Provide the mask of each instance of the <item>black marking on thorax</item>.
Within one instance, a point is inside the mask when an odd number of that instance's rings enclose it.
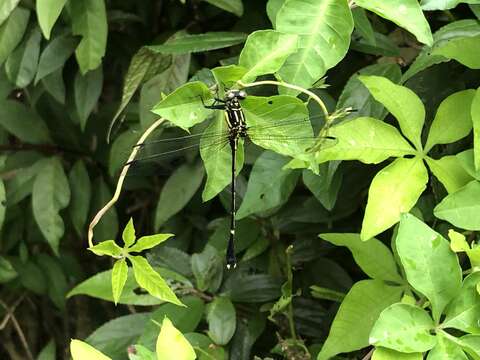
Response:
[[[230,132],[230,139],[235,140],[241,137],[246,137],[246,123],[244,114],[239,101],[237,98],[236,98],[226,100],[225,104],[226,118],[227,122]]]

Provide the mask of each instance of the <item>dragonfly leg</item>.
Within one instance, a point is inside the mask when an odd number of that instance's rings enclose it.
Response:
[[[219,110],[224,110],[225,108],[225,104],[224,106],[225,101],[221,99],[217,98],[214,98],[214,103],[211,105],[207,105],[204,101],[203,97],[200,96],[201,101],[204,107],[208,109]]]

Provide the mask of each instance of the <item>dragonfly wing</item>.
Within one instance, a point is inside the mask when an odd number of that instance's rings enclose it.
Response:
[[[247,123],[247,133],[253,143],[261,147],[272,150],[283,155],[294,156],[298,154],[303,153],[313,146],[315,141],[312,127],[308,117],[308,110],[304,104],[299,99],[286,96],[275,96],[267,98],[249,97],[242,103]]]

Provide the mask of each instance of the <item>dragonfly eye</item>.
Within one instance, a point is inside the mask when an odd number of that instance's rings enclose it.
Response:
[[[229,99],[233,99],[235,97],[235,93],[231,91],[230,90],[227,94],[227,98]]]
[[[242,90],[238,92],[238,97],[241,99],[245,99],[247,95],[245,91]]]

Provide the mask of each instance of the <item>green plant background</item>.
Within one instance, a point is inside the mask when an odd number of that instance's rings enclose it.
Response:
[[[474,0],[183,0],[0,0],[0,357],[4,359],[171,359],[173,351],[178,359],[408,359],[480,359],[480,257],[477,245],[480,215],[480,1]],[[226,88],[245,86],[249,95],[243,104],[248,121],[264,131],[239,153],[237,247],[238,267],[232,271],[225,270],[224,255],[229,232],[229,148],[202,148],[180,156],[151,173],[131,171],[118,201],[95,226],[93,247],[87,241],[88,223],[113,195],[121,169],[142,133],[161,117],[166,118],[155,138],[214,130],[223,127],[223,114],[202,107],[215,96],[215,85],[221,94]],[[282,136],[327,133],[338,140],[330,146],[315,145],[307,155],[305,144],[265,140],[275,130]],[[313,122],[274,130],[268,125],[309,115]],[[309,89],[322,99],[324,109],[297,88]],[[278,82],[256,86],[255,81]]]

